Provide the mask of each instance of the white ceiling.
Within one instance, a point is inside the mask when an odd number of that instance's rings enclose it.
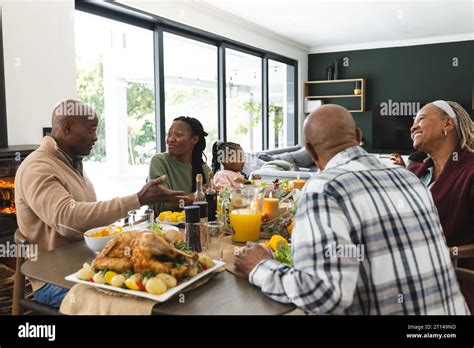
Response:
[[[324,52],[342,50],[409,45],[474,39],[474,0],[430,0],[396,1],[374,0],[370,1],[348,0],[193,0],[194,6],[200,6],[233,20],[241,21],[254,28],[277,36],[284,40],[289,40],[311,52]]]

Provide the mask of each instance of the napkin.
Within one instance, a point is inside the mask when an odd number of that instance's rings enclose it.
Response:
[[[150,315],[154,306],[157,302],[147,299],[109,291],[87,286],[82,284],[76,284],[71,289],[61,303],[60,313],[68,315]]]

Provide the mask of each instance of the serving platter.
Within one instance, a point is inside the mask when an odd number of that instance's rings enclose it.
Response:
[[[159,302],[164,302],[168,300],[172,297],[200,279],[213,272],[226,264],[221,261],[217,260],[213,260],[214,265],[182,283],[160,295],[155,295],[147,292],[116,287],[106,284],[100,284],[88,281],[82,280],[77,278],[76,273],[71,274],[65,277],[66,280],[76,283],[111,291],[133,296],[141,297],[153,300]]]

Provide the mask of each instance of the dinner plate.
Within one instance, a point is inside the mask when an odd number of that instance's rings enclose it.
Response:
[[[124,227],[124,231],[137,230],[148,230],[150,226],[149,225],[148,223],[144,223],[140,224],[129,226]],[[162,227],[163,231],[172,230],[180,231],[179,230],[179,228],[178,228],[171,223],[165,222],[167,223],[161,222],[159,222],[159,225]]]
[[[270,180],[255,180],[253,181],[256,186],[260,186],[262,187],[267,186],[271,186],[269,185],[273,186],[273,182]]]
[[[162,225],[168,225],[175,226],[184,225],[185,223],[184,221],[180,222],[171,222],[158,220],[158,218],[156,218],[156,223],[158,223]]]
[[[169,290],[163,294],[159,295],[151,294],[147,292],[127,289],[116,287],[106,284],[99,284],[79,279],[75,276],[77,272],[69,275],[65,277],[65,281],[66,280],[76,283],[84,284],[85,285],[102,289],[134,296],[141,297],[153,300],[159,302],[164,302],[168,300],[172,297],[198,280],[213,272],[219,268],[225,265],[225,263],[221,261],[217,260],[213,260],[215,266],[213,266],[191,278],[179,285]]]

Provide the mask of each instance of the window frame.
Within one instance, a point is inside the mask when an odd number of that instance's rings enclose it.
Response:
[[[156,145],[157,151],[166,152],[165,105],[165,91],[163,51],[163,33],[165,32],[212,45],[217,47],[217,65],[218,78],[217,82],[218,100],[217,106],[218,114],[218,130],[219,138],[225,141],[227,140],[226,121],[226,76],[225,72],[226,64],[226,49],[228,48],[259,57],[262,59],[262,136],[262,146],[263,152],[269,148],[269,101],[268,60],[272,60],[289,65],[294,67],[294,135],[294,145],[298,144],[298,61],[269,51],[264,50],[212,33],[181,23],[139,10],[123,4],[113,3],[104,1],[98,2],[75,0],[75,10],[81,11],[129,24],[153,31],[154,59],[155,99]]]
[[[266,132],[267,141],[265,149],[269,149],[270,134],[269,131],[270,127],[269,126],[269,107],[270,103],[269,98],[269,68],[268,61],[270,60],[285,64],[294,68],[294,86],[293,90],[294,96],[294,127],[293,133],[294,144],[286,146],[290,147],[298,145],[298,109],[298,62],[294,60],[294,64],[290,64],[285,61],[277,59],[279,57],[275,57],[267,56],[266,83],[266,89],[267,87],[266,96],[267,98],[265,102],[266,110],[266,115],[267,123]]]

